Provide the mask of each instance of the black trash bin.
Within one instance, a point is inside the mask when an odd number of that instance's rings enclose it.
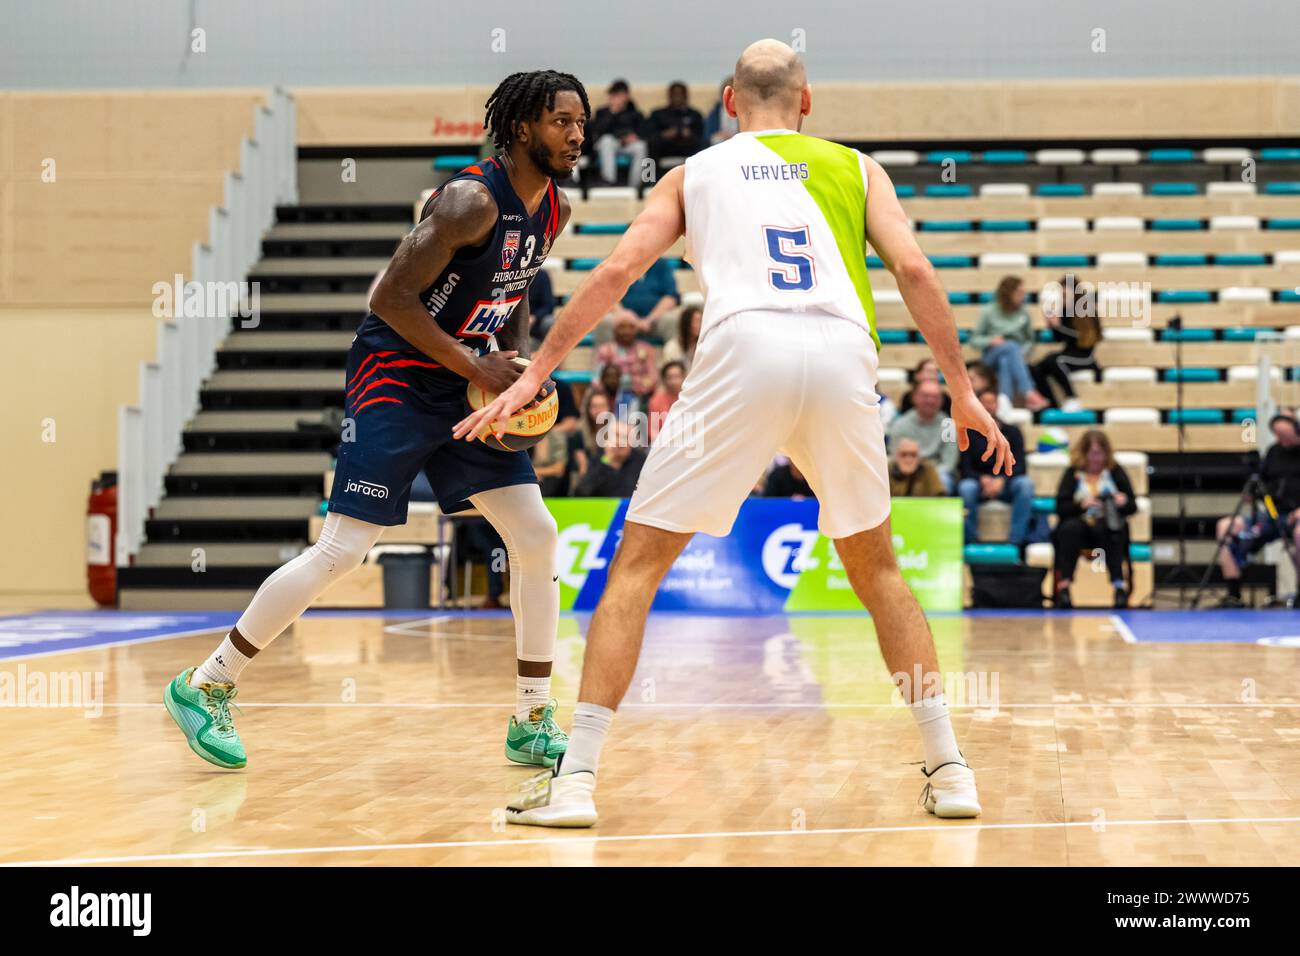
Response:
[[[383,547],[377,558],[383,573],[383,609],[424,609],[430,607],[432,555],[427,547],[416,545],[394,545]]]

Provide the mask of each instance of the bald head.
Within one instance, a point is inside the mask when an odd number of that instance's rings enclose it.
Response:
[[[806,83],[806,74],[802,61],[791,47],[779,40],[765,39],[752,44],[744,50],[737,62],[733,83],[736,94],[756,107],[796,104]]]

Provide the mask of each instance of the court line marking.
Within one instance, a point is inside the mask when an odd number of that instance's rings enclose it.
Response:
[[[98,651],[128,645],[139,645],[180,638],[222,632],[228,633],[233,625],[228,625],[154,635],[135,639],[129,638],[102,643],[88,644],[75,647],[45,650],[9,656],[0,656],[0,667],[9,662],[56,655]]]
[[[1134,644],[1138,643],[1134,634],[1125,621],[1117,615],[1111,614],[1110,619],[1111,623],[1119,633],[1126,644]]]
[[[417,843],[353,845],[217,851],[1,862],[0,867],[60,866],[283,856],[317,854],[404,851],[412,850],[541,846],[564,846],[579,843],[603,843],[657,841],[766,838],[796,836],[838,836],[883,833],[940,832],[966,833],[971,831],[1098,828],[1097,820],[1032,823],[977,824],[954,823],[911,826],[886,826],[851,828],[797,829],[658,834],[608,835],[483,840],[441,841]],[[1103,831],[1111,827],[1290,824],[1300,823],[1300,817],[1272,818],[1209,818],[1178,820],[1107,820],[1099,826]]]
[[[1114,702],[1084,702],[1073,701],[1054,703],[1000,703],[995,707],[973,704],[948,704],[949,711],[966,710],[993,712],[1001,710],[1026,709],[1251,709],[1257,710],[1300,709],[1300,702],[1244,703],[1191,702],[1187,703],[1124,701]],[[642,702],[624,702],[619,710],[634,709],[798,710],[882,709],[906,711],[905,705],[890,703],[796,703]],[[242,709],[262,708],[335,709],[402,709],[425,710],[454,709],[513,709],[515,702],[480,703],[354,702],[239,702]],[[162,702],[106,702],[98,705],[104,708],[131,709],[164,708]],[[84,709],[84,704],[70,704],[65,706],[35,705],[21,709]],[[0,706],[0,711],[20,708]]]

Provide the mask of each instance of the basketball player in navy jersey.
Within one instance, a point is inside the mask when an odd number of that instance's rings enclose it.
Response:
[[[549,70],[507,76],[487,100],[485,122],[499,154],[459,172],[430,197],[416,226],[401,243],[370,297],[370,308],[352,344],[347,365],[345,411],[355,433],[340,446],[328,514],[317,543],[267,578],[234,628],[204,663],[181,672],[166,688],[163,701],[197,756],[224,768],[244,768],[247,758],[229,711],[242,670],[254,656],[302,614],[329,585],[360,565],[386,526],[405,524],[411,483],[423,469],[444,513],[477,508],[501,535],[508,553],[518,659],[516,708],[508,723],[505,756],[518,763],[552,767],[568,740],[555,723],[549,690],[559,606],[555,523],[543,502],[529,455],[453,440],[451,427],[469,411],[465,390],[471,381],[487,392],[504,392],[521,374],[510,360],[528,347],[528,287],[569,218],[569,204],[554,179],[569,177],[578,161],[590,108],[584,86],[573,76]]]

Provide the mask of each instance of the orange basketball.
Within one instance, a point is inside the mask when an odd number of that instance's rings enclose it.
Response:
[[[558,399],[555,382],[549,378],[529,403],[514,411],[510,417],[500,424],[485,426],[476,437],[489,446],[500,450],[515,451],[526,449],[538,443],[555,424],[558,414]],[[483,392],[476,384],[470,383],[467,389],[467,399],[472,409],[479,410],[496,399],[496,394]],[[527,359],[516,357],[511,361],[525,368],[530,364]]]

